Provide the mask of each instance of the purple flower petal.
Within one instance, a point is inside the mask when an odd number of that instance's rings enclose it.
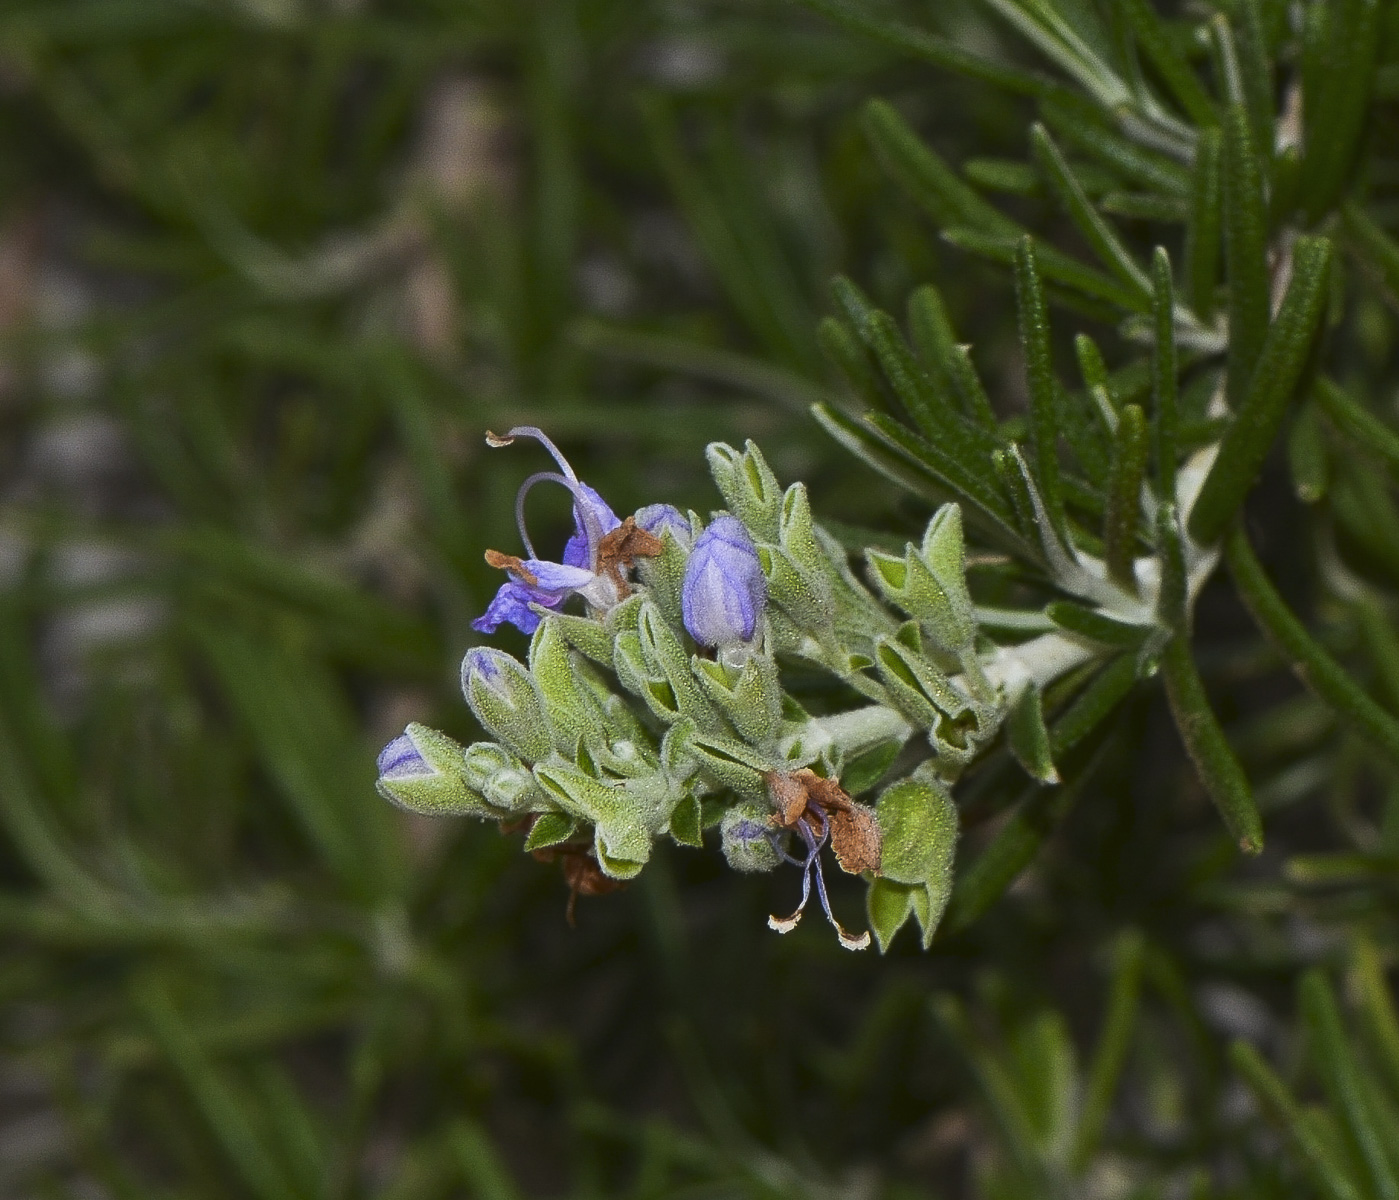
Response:
[[[492,634],[503,624],[511,624],[527,635],[533,634],[540,622],[541,617],[528,606],[533,603],[555,608],[565,597],[533,589],[519,581],[512,579],[501,586],[485,613],[472,622],[472,628],[478,632]]]
[[[537,586],[531,585],[529,591],[536,593],[570,593],[588,586],[595,578],[595,573],[588,568],[531,559],[521,565],[539,580]],[[540,598],[537,602],[544,603],[549,602]]]

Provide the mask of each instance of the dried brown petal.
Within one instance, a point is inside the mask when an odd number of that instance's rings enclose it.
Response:
[[[771,802],[776,810],[775,822],[783,828],[793,828],[802,817],[806,815],[808,802],[808,791],[803,777],[811,773],[804,771],[794,773],[770,772],[765,777]]]
[[[808,770],[803,770],[800,774],[806,787],[810,800],[830,812],[837,812],[849,809],[854,804],[849,795],[842,789],[837,781],[821,777]]]
[[[561,863],[564,879],[572,891],[579,895],[594,896],[614,892],[625,886],[624,882],[611,878],[604,874],[600,866],[591,853],[573,852],[562,856]]]
[[[523,565],[523,560],[516,556],[506,554],[489,548],[485,553],[484,557],[487,564],[494,568],[506,570],[516,576],[527,585],[532,587],[538,585],[538,578]]]
[[[610,578],[617,587],[620,596],[626,596],[631,590],[623,572],[639,557],[655,557],[663,552],[664,546],[661,539],[636,525],[635,518],[629,515],[621,524],[603,537],[599,542],[596,572]]]
[[[842,870],[851,874],[859,874],[867,870],[879,872],[882,856],[882,834],[874,813],[870,809],[852,802],[846,797],[847,807],[829,812],[832,848]]]

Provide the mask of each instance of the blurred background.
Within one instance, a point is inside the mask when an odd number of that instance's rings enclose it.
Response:
[[[480,559],[485,546],[514,550],[514,492],[539,455],[485,449],[485,429],[542,425],[620,513],[654,501],[713,509],[704,444],[755,438],[784,482],[804,478],[825,518],[903,538],[928,512],[839,451],[805,414],[834,385],[815,338],[833,272],[846,272],[893,311],[915,284],[935,279],[1006,414],[1023,391],[1009,282],[947,246],[880,168],[858,125],[863,100],[888,97],[949,161],[1022,153],[1031,109],[775,0],[0,0],[0,1195],[19,1198],[690,1197],[951,1197],[984,1193],[1007,1145],[984,1097],[1010,1088],[1056,1137],[1054,1078],[1079,1078],[1126,945],[1153,985],[1130,1056],[1130,1091],[1084,1195],[1182,1195],[1202,1163],[1285,1194],[1286,1169],[1221,1064],[1221,1034],[1280,1047],[1293,970],[1340,936],[1267,868],[1239,868],[1148,693],[1124,714],[1119,745],[1055,846],[989,916],[922,955],[911,937],[885,959],[845,954],[818,924],[778,940],[763,921],[793,902],[794,878],[736,878],[715,853],[664,852],[631,888],[580,903],[576,930],[564,923],[565,884],[490,826],[409,818],[375,796],[375,752],[411,718],[472,739],[456,671],[497,578]],[[1326,815],[1287,807],[1332,773],[1330,717],[1287,684],[1223,603],[1204,642],[1216,679],[1243,681],[1229,717],[1273,807],[1277,850],[1330,838]],[[967,4],[876,4],[1009,61],[1025,55]],[[541,497],[531,514],[541,545],[565,531],[567,504]],[[1012,201],[1029,223],[1051,224],[1051,203],[1028,186]],[[1381,309],[1366,328],[1372,357],[1389,354],[1392,319]],[[1250,685],[1287,702],[1249,726]],[[934,991],[969,1002],[982,1025],[973,1039],[951,999],[930,1012]],[[857,922],[861,887],[834,896]]]

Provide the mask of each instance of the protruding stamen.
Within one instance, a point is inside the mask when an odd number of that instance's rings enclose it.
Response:
[[[798,822],[797,830],[808,846],[807,873],[814,869],[819,898],[826,917],[836,932],[841,945],[849,950],[864,950],[871,944],[871,934],[867,931],[857,937],[849,934],[834,916],[829,900],[819,857],[819,853],[829,834],[829,822],[818,841],[811,830],[805,818]],[[806,902],[807,887],[803,889],[803,908]]]
[[[802,868],[803,887],[801,900],[795,911],[788,917],[782,919],[771,914],[768,919],[769,928],[783,934],[791,932],[799,924],[810,895],[812,866],[815,859],[815,852],[810,850],[813,843],[809,830],[805,830],[805,836],[809,850],[807,858],[803,861],[797,860],[774,841],[774,846],[786,861]]]
[[[590,507],[588,499],[576,477],[569,477],[551,472],[540,472],[527,478],[521,485],[517,493],[516,508],[517,527],[524,545],[532,559],[538,558],[526,529],[524,515],[524,505],[527,494],[538,483],[548,481],[557,483],[567,488],[574,497],[574,511],[588,541],[589,567],[596,568],[597,548],[604,534]]]
[[[527,437],[538,441],[547,449],[558,465],[561,472],[574,482],[579,482],[571,466],[551,439],[539,427],[525,426],[517,426],[510,429],[506,435],[497,435],[488,431],[486,435],[487,444],[494,448],[499,448],[511,445],[517,437]]]

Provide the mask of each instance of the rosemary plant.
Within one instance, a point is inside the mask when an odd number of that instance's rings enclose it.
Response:
[[[1392,0],[911,0],[228,0],[13,0],[0,21],[0,1195],[127,1200],[977,1197],[1399,1200],[1399,1019],[1390,984],[1399,949],[1399,412],[1399,4]]]

